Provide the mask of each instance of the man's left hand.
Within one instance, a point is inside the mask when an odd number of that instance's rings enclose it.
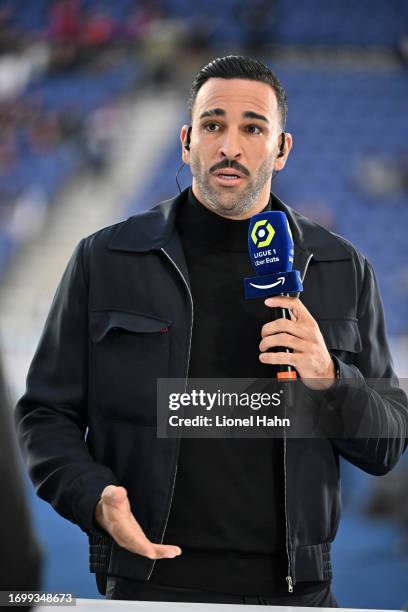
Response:
[[[262,340],[259,345],[261,352],[259,357],[260,361],[266,364],[291,365],[297,370],[305,385],[311,388],[320,389],[331,387],[335,378],[335,367],[317,323],[298,297],[277,296],[265,300],[266,306],[274,308],[279,307],[289,310],[291,319],[281,318],[266,324],[262,327]],[[265,352],[274,347],[282,347],[289,348],[293,352]],[[310,379],[320,379],[314,381]]]

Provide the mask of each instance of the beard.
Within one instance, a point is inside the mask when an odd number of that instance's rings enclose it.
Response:
[[[222,216],[231,217],[238,217],[243,215],[252,209],[256,203],[262,192],[266,183],[271,180],[275,159],[263,162],[256,172],[254,179],[248,178],[246,187],[240,193],[234,193],[232,188],[219,188],[213,187],[210,183],[210,175],[208,171],[204,170],[202,165],[198,156],[191,155],[190,160],[190,164],[191,172],[198,187],[208,207],[214,212]]]

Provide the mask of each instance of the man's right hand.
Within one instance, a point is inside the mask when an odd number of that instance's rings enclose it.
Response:
[[[130,505],[126,489],[120,486],[108,485],[103,491],[100,499],[96,507],[95,514],[96,520],[101,527],[110,534],[118,545],[134,553],[145,556],[151,559],[173,558],[181,554],[181,550],[178,546],[157,544],[151,542],[146,536],[131,511]]]

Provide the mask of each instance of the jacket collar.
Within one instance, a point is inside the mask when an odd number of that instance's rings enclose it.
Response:
[[[186,202],[188,195],[188,188],[172,199],[166,200],[149,210],[135,215],[119,225],[117,230],[108,245],[109,249],[113,250],[137,252],[146,252],[152,250],[158,250],[174,242],[174,227],[178,208]],[[272,210],[282,210],[287,215],[295,244],[295,254],[294,269],[302,269],[304,263],[312,253],[314,261],[334,261],[352,259],[351,251],[341,239],[289,207],[272,193]]]

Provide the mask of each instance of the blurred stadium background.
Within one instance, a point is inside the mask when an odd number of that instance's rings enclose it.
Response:
[[[232,53],[248,53],[265,61],[277,73],[289,95],[288,131],[293,133],[295,146],[285,170],[274,182],[274,191],[290,205],[354,242],[372,261],[379,277],[397,371],[402,378],[408,376],[407,317],[408,277],[407,235],[408,219],[408,149],[407,140],[408,80],[408,1],[402,0],[159,0],[0,0],[0,314],[1,348],[13,400],[23,392],[25,376],[59,277],[76,243],[83,236],[176,194],[175,174],[180,164],[179,128],[186,119],[185,98],[193,74],[212,57]],[[343,463],[344,514],[334,551],[335,591],[341,607],[400,608],[408,603],[408,463],[406,457],[396,471],[383,478],[372,478]],[[93,577],[87,573],[87,540],[77,527],[68,524],[37,498],[28,483],[34,518],[46,555],[44,587],[47,591],[73,592],[79,597],[98,597]],[[190,180],[187,168],[181,175],[182,186],[188,186]]]

